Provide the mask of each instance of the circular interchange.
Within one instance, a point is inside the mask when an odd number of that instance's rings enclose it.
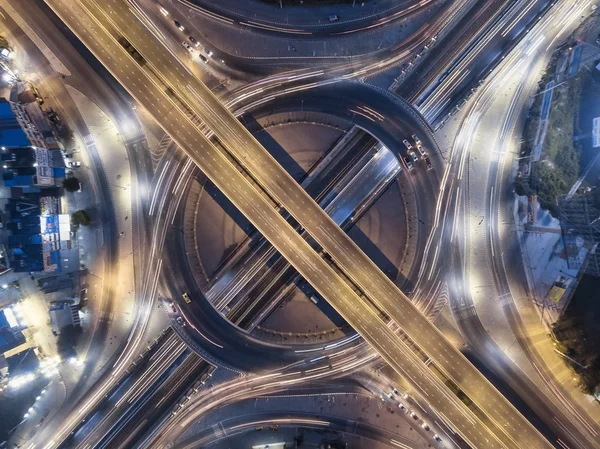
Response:
[[[408,171],[405,166],[399,178],[405,178],[414,195],[415,211],[419,223],[416,234],[409,239],[415,250],[416,258],[405,276],[401,276],[395,282],[409,294],[418,280],[416,275],[431,223],[427,205],[435,201],[439,187],[440,177],[436,168],[442,167],[441,156],[425,122],[412,107],[388,92],[359,83],[341,83],[324,89],[317,89],[297,94],[277,97],[272,101],[252,109],[252,118],[248,114],[240,119],[254,132],[253,126],[261,127],[259,121],[279,114],[315,113],[330,115],[337,121],[345,120],[367,130],[400,159],[406,156],[403,140],[416,133],[427,148],[434,170],[427,170],[422,162],[419,168]],[[178,329],[193,349],[212,362],[242,371],[263,372],[312,357],[326,356],[339,347],[337,343],[298,345],[283,342],[263,341],[243,331],[226,320],[210,303],[202,291],[202,282],[198,283],[197,270],[193,270],[186,254],[191,251],[186,245],[186,232],[184,228],[185,208],[180,207],[174,220],[174,227],[180,231],[167,234],[165,257],[164,283],[172,298],[178,303],[190,326]],[[184,291],[192,299],[189,304],[181,299]],[[189,181],[186,188],[186,196],[194,184]],[[205,282],[207,276],[200,271],[202,275],[199,279]],[[364,110],[374,112],[366,114],[356,114]]]

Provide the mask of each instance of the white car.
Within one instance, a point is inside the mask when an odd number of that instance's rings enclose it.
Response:
[[[164,16],[168,16],[169,14],[169,13],[165,8],[161,7],[160,6],[160,11]]]
[[[67,166],[71,168],[77,168],[81,166],[81,162],[79,161],[68,161]]]
[[[191,46],[185,42],[182,42],[182,44],[186,49],[187,50],[191,53],[193,50]]]
[[[419,142],[417,145],[417,148],[420,154],[424,157],[426,156],[426,152],[423,147]]]
[[[410,150],[412,149],[412,145],[411,144],[407,139],[404,139],[403,142],[407,149]]]
[[[415,133],[414,135],[413,133],[412,138],[414,141],[416,145],[421,145],[421,142],[419,138]]]

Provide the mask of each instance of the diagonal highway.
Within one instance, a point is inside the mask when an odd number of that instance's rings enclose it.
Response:
[[[131,15],[125,2],[108,2],[101,9],[92,1],[47,0],[49,4],[69,27],[128,90],[146,108],[204,172],[296,268],[381,355],[398,372],[409,379],[436,409],[475,447],[543,448],[551,446],[505,399],[432,325],[287,174],[203,85],[189,74],[176,58],[166,51]],[[283,205],[320,244],[358,288],[350,286],[347,279],[323,260],[288,224],[279,212],[279,205]],[[125,34],[147,61],[143,68],[116,40]],[[207,141],[195,124],[194,114],[211,129],[225,151]],[[474,403],[469,409],[443,384],[451,379]],[[386,324],[388,316],[401,326],[404,338],[398,338]],[[426,142],[430,148],[436,148],[432,141]],[[426,123],[421,134],[426,136]],[[243,161],[243,170],[236,161]],[[272,197],[267,199],[261,189]],[[426,367],[424,361],[432,362]]]

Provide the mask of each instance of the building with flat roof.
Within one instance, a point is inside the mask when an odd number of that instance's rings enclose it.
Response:
[[[66,300],[62,301],[57,301],[50,306],[51,325],[54,333],[60,334],[61,329],[70,326],[78,327],[81,326],[81,322],[79,314],[79,307],[71,300]]]
[[[65,176],[65,165],[60,152],[60,145],[53,132],[43,112],[37,103],[31,103],[23,105],[0,98],[0,159],[3,170],[3,180],[7,187],[54,186],[60,185]]]
[[[0,310],[0,353],[6,353],[18,347],[26,342],[25,337],[21,331],[22,327],[15,316],[13,310],[11,307]]]
[[[10,267],[16,271],[33,272],[52,272],[61,270],[61,242],[68,242],[63,245],[66,249],[70,249],[70,216],[61,214],[59,186],[65,176],[65,166],[59,144],[46,116],[37,103],[19,104],[0,98],[0,169],[4,186],[10,188],[10,197],[4,207],[7,217],[3,217],[3,224],[10,232],[7,245],[10,253]]]
[[[61,247],[70,248],[70,217],[66,214],[60,214],[60,200],[58,196],[48,196],[37,193],[25,193],[21,197],[9,199],[6,206],[6,211],[10,218],[6,221],[5,226],[11,233],[8,239],[8,247],[11,253],[10,264],[12,269],[17,272],[61,272]]]
[[[25,131],[17,119],[11,103],[4,98],[0,98],[0,147],[27,147],[31,145],[31,143]]]

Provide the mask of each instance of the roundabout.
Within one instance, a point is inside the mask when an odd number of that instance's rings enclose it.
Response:
[[[400,99],[384,91],[359,83],[341,83],[337,85],[279,97],[251,108],[240,119],[287,171],[327,208],[331,208],[334,218],[389,277],[409,294],[417,283],[418,265],[423,254],[431,220],[426,205],[434,202],[439,188],[439,177],[435,169],[427,170],[423,162],[410,171],[403,160],[408,154],[403,141],[415,134],[420,138],[434,167],[443,165],[436,144],[418,113]],[[174,322],[181,313],[187,325],[176,327],[191,347],[213,363],[243,372],[264,372],[314,356],[327,357],[350,345],[358,345],[361,341],[345,322],[278,254],[270,245],[198,171],[191,169],[189,177],[172,181],[185,185],[184,197],[172,219],[172,226],[166,237],[163,281],[166,295],[178,305],[170,310]],[[183,292],[190,296],[190,304],[183,300]]]

